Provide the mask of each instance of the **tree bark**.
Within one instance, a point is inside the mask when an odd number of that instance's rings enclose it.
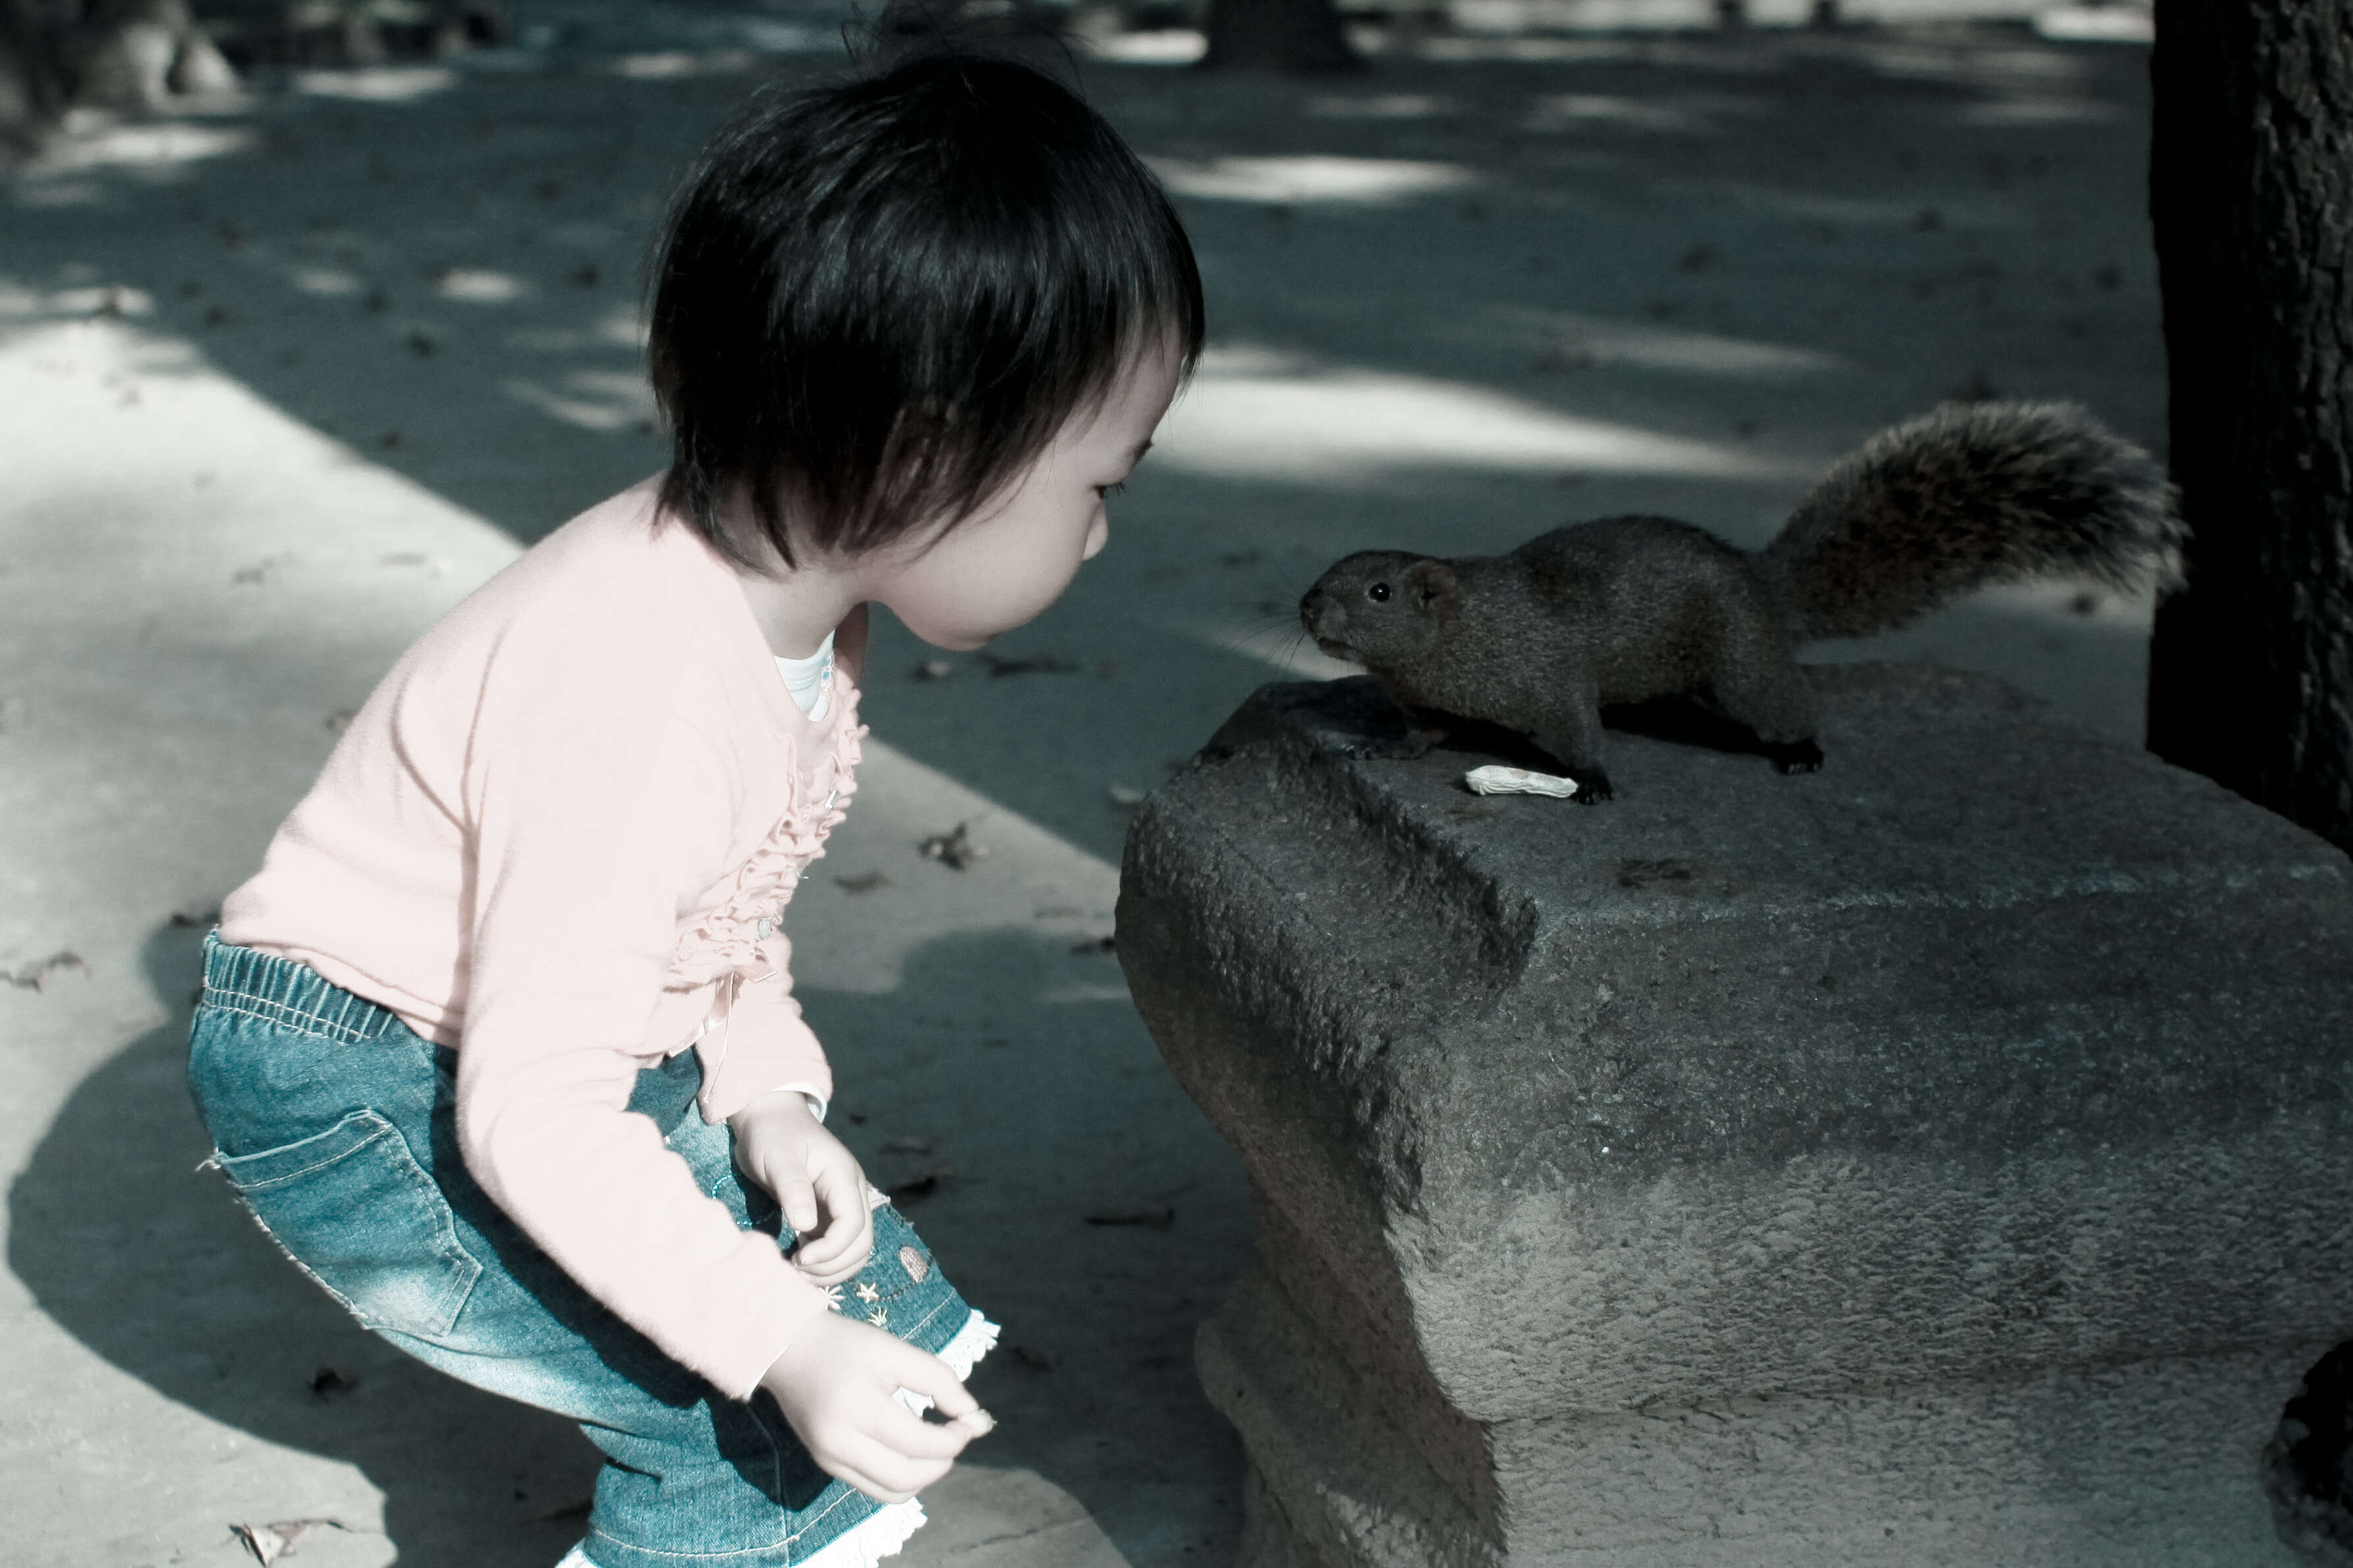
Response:
[[[1201,68],[1274,71],[1294,74],[1329,74],[1362,69],[1365,62],[1347,40],[1334,0],[1210,0],[1207,26],[1208,48]]]
[[[2150,195],[2169,362],[2171,462],[2191,531],[2184,587],[2159,603],[2151,652],[2147,742],[2154,751],[2353,848],[2353,0],[2158,0]]]
[[[37,143],[41,133],[63,111],[67,92],[55,53],[39,25],[39,18],[31,0],[0,0],[0,150],[28,151]]]

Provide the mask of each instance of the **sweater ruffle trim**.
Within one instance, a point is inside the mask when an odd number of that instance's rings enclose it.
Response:
[[[794,768],[786,807],[763,841],[739,868],[728,895],[681,935],[666,983],[670,988],[691,989],[711,984],[731,973],[748,979],[763,978],[770,966],[759,945],[774,931],[804,869],[822,854],[829,831],[845,818],[847,807],[857,788],[856,773],[868,728],[856,722],[860,693],[845,682],[836,692],[839,704],[830,733],[829,760],[808,775]]]

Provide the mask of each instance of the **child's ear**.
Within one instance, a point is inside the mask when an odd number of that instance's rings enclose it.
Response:
[[[1418,607],[1429,609],[1453,598],[1457,586],[1457,578],[1451,567],[1443,561],[1427,558],[1414,563],[1404,574],[1404,582],[1413,595]]]

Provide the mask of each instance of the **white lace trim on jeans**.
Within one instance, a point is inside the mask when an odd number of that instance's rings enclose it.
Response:
[[[927,1520],[919,1498],[887,1505],[799,1563],[796,1568],[876,1568],[882,1559],[897,1554]],[[1001,1329],[976,1310],[951,1341],[938,1353],[960,1380],[968,1377],[974,1367],[997,1344]],[[578,1543],[555,1568],[596,1568]],[[919,1414],[934,1402],[903,1387],[896,1396]]]

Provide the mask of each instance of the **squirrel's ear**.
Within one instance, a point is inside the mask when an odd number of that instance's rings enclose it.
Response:
[[[1404,574],[1404,581],[1412,591],[1418,605],[1425,608],[1452,595],[1457,585],[1456,576],[1451,567],[1441,560],[1426,558],[1413,563]]]

